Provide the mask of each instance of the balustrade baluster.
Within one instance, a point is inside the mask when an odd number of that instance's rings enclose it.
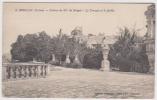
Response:
[[[26,77],[29,77],[29,66],[27,64],[26,69]]]
[[[9,78],[13,79],[14,78],[14,74],[13,67],[11,67],[10,73],[11,77]]]
[[[35,73],[36,69],[36,66],[32,66],[33,68],[32,69],[34,78],[36,75],[36,71]]]
[[[16,78],[16,66],[13,66],[13,78]]]
[[[10,74],[11,68],[10,66],[7,66],[6,73],[7,71],[6,75],[7,73],[7,79],[11,79],[10,78],[11,74],[10,76],[11,72]]]
[[[31,78],[33,75],[33,65],[30,66],[31,70],[30,69],[31,72]]]
[[[22,71],[22,76],[24,79],[25,71],[24,67],[26,66],[22,66],[21,73]]]
[[[32,75],[31,70],[31,66],[28,66],[29,71],[28,69],[29,73],[29,77],[31,77],[31,73]]]
[[[15,74],[16,72],[15,77],[15,78],[19,77],[16,75],[18,74],[17,71],[18,69],[16,65],[15,68]]]
[[[17,77],[18,79],[20,74],[19,69],[19,65],[16,65],[17,69]]]
[[[2,80],[6,80],[7,78],[7,66],[3,66],[2,69]]]
[[[44,74],[46,77],[47,71],[47,66],[45,64],[44,69]]]
[[[33,65],[31,65],[31,77],[33,77]]]
[[[41,71],[40,75],[43,76],[43,65],[41,65]]]
[[[23,77],[22,76],[22,66],[18,66],[19,72],[19,78]]]
[[[17,79],[19,75],[18,66],[18,65],[14,66],[16,67],[16,77]]]
[[[26,68],[28,66],[25,66],[23,67],[24,75],[22,76],[27,77],[27,73]]]
[[[4,77],[4,79],[16,79],[20,78],[35,77],[45,77],[48,73],[48,65],[44,64],[25,64],[27,65],[21,64],[9,64],[4,66],[3,70],[5,70]]]
[[[40,75],[40,65],[37,65],[37,77],[41,76]]]
[[[39,74],[41,78],[42,75],[42,65],[40,65],[39,68]]]
[[[38,65],[36,65],[35,68],[35,75],[37,78],[37,69]]]

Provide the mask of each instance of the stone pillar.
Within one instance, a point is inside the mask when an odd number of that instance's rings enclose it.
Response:
[[[108,58],[109,48],[107,44],[106,44],[103,49],[103,60],[101,65],[101,69],[99,70],[106,71],[110,71],[110,64],[108,60]]]

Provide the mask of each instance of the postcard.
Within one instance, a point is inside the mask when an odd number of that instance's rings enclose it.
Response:
[[[39,2],[3,2],[3,30],[2,61],[2,93],[3,97],[12,98],[94,98],[117,99],[153,99],[155,96],[155,23],[155,3],[102,3],[95,2],[87,3],[71,3]]]

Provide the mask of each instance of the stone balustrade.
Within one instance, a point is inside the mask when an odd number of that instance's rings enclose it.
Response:
[[[41,77],[45,77],[47,76],[49,71],[48,64],[39,63],[39,64],[30,63],[32,64],[25,63],[6,63],[8,64],[3,64],[2,71],[3,69],[3,80],[14,79],[29,78],[30,78],[37,77],[35,78]]]

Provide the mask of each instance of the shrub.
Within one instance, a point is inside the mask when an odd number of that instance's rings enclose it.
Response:
[[[71,63],[63,63],[62,66],[70,68],[82,68],[82,64],[74,63],[75,62]]]
[[[70,66],[72,68],[82,68],[82,64],[75,63],[71,63]]]
[[[59,66],[60,65],[59,61],[50,61],[49,64]]]
[[[149,65],[148,58],[145,51],[145,46],[140,40],[140,44],[139,41],[140,38],[135,35],[136,33],[135,31],[131,32],[128,28],[123,28],[125,29],[120,30],[121,35],[117,41],[110,47],[110,50],[108,56],[108,61],[109,59],[111,69],[117,68],[121,71],[127,71],[140,72],[144,73],[148,72],[150,67]]]
[[[101,63],[103,59],[103,57],[102,52],[98,51],[95,51],[91,52],[85,55],[83,61],[83,67],[86,68],[96,69],[100,69],[101,67]]]

